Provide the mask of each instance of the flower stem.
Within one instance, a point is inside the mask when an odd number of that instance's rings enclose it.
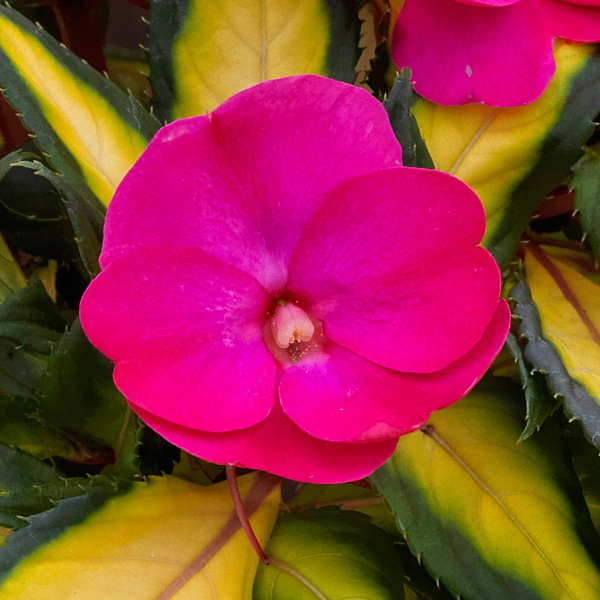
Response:
[[[250,523],[244,506],[241,497],[237,483],[236,472],[236,467],[232,465],[226,465],[226,474],[236,513],[240,521],[242,527],[250,543],[262,562],[267,566],[270,561],[261,546],[254,532]]]

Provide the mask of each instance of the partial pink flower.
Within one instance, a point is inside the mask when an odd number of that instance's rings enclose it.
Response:
[[[477,382],[502,347],[511,318],[505,301],[499,302],[500,275],[492,256],[478,245],[484,233],[484,211],[476,195],[461,181],[440,172],[401,167],[401,152],[382,105],[362,89],[316,76],[300,76],[266,82],[235,95],[209,115],[178,121],[162,129],[123,181],[108,209],[100,274],[88,288],[81,305],[81,321],[90,340],[117,364],[113,378],[141,419],[171,442],[206,460],[265,470],[298,480],[324,483],[349,481],[367,476],[392,454],[399,436],[421,426],[432,412],[459,399]]]
[[[519,106],[535,101],[545,90],[555,70],[555,64],[552,51],[554,38],[564,38],[570,41],[587,42],[600,42],[600,0],[406,0],[395,26],[392,42],[392,55],[397,67],[411,67],[416,91],[427,99],[442,105],[452,105],[478,102],[494,106]]]

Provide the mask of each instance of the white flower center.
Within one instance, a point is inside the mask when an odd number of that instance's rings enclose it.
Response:
[[[307,342],[311,340],[315,331],[314,326],[307,314],[300,308],[294,304],[280,300],[276,308],[275,313],[270,323],[271,330],[274,339],[277,346],[283,349],[287,348],[292,344],[297,344],[301,342]]]

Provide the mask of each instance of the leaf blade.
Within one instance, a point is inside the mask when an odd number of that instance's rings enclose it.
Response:
[[[280,600],[294,598],[300,600],[336,600],[346,598],[375,598],[383,600],[403,599],[402,567],[390,537],[369,522],[365,515],[351,511],[341,511],[334,506],[280,517],[266,549],[273,566],[260,566],[254,586],[254,600]]]
[[[430,572],[444,583],[454,595],[460,594],[471,600],[522,598],[526,600],[600,598],[598,561],[600,541],[592,526],[572,466],[556,436],[557,428],[544,427],[541,433],[517,445],[521,427],[521,393],[517,386],[495,379],[493,384],[486,382],[458,403],[435,414],[425,428],[401,438],[395,455],[372,476],[372,480],[391,505],[414,553],[421,557]]]
[[[40,592],[46,600],[64,600],[66,593],[77,594],[81,600],[99,600],[104,597],[113,600],[169,600],[175,597],[179,600],[218,596],[250,600],[252,582],[258,559],[241,529],[230,498],[226,482],[208,487],[197,486],[171,477],[153,477],[146,483],[132,483],[113,496],[98,493],[60,503],[57,508],[33,518],[26,535],[19,533],[11,535],[0,551],[0,599],[20,600],[34,597]],[[253,474],[239,479],[243,498],[253,509],[248,511],[253,526],[260,540],[266,541],[276,518],[280,498],[277,477]],[[230,566],[233,560],[239,566],[232,577]]]
[[[171,0],[151,2],[152,15],[150,32],[151,82],[156,110],[165,121],[207,113],[235,93],[267,79],[310,73],[319,74],[352,83],[356,77],[354,67],[358,61],[360,24],[356,8],[349,3],[338,0],[267,0],[247,2],[239,0]]]
[[[85,196],[91,191],[104,205],[108,204],[117,185],[141,153],[158,128],[158,122],[131,97],[120,91],[118,87],[57,43],[50,35],[32,24],[13,9],[0,6],[0,24],[3,34],[0,40],[0,83],[5,89],[4,96],[21,113],[24,124],[32,132],[39,147],[48,154],[53,165],[65,178]]]
[[[585,434],[591,442],[600,448],[600,374],[596,366],[600,351],[600,334],[598,330],[600,323],[600,287],[559,259],[532,243],[525,251],[525,266],[526,278],[511,290],[511,295],[518,302],[514,313],[522,319],[519,326],[520,335],[528,340],[525,350],[525,356],[534,367],[545,373],[549,389],[554,394],[563,396],[563,405],[567,416],[581,421]]]

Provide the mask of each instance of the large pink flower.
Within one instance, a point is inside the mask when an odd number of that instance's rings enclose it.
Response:
[[[361,89],[312,75],[270,81],[235,95],[209,115],[178,121],[162,129],[121,184],[108,210],[100,274],[91,284],[82,301],[81,320],[90,340],[116,363],[114,381],[143,420],[171,442],[206,460],[261,469],[302,481],[339,482],[365,477],[391,455],[399,436],[420,426],[434,410],[447,406],[465,394],[483,374],[503,344],[510,319],[506,303],[499,302],[500,276],[492,256],[478,245],[484,233],[484,214],[480,201],[463,182],[439,172],[401,167],[401,152],[381,104]]]
[[[392,56],[398,67],[408,66],[412,69],[416,92],[439,104],[449,105],[479,102],[495,106],[516,106],[533,102],[543,93],[556,69],[552,52],[553,40],[558,37],[573,41],[588,42],[600,41],[600,0],[406,0],[395,26],[392,43]]]

